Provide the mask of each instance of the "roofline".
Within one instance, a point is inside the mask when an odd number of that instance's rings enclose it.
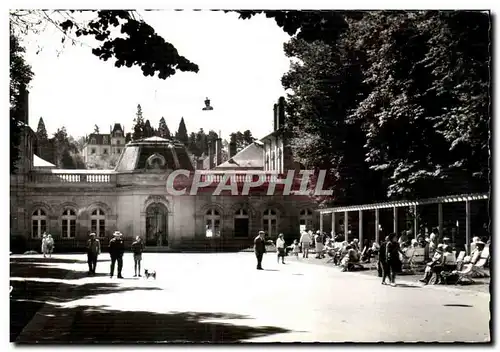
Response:
[[[489,199],[489,193],[477,193],[475,194],[468,194],[444,196],[440,197],[417,200],[403,200],[399,201],[385,202],[362,205],[335,207],[315,210],[323,214],[328,214],[348,211],[371,210],[389,208],[394,208],[428,204],[449,203],[463,202]]]

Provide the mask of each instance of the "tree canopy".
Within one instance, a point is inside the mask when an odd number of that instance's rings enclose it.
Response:
[[[333,44],[320,35],[312,40],[300,40],[298,35],[285,45],[285,52],[288,57],[297,59],[283,78],[283,86],[291,91],[288,97],[288,127],[294,136],[294,150],[303,163],[321,168],[330,167],[330,184],[334,189],[337,200],[348,202],[362,202],[385,198],[412,198],[464,192],[484,191],[488,190],[489,108],[489,61],[490,19],[488,14],[477,12],[400,11],[396,12],[365,12],[360,18],[345,17],[346,26]]]

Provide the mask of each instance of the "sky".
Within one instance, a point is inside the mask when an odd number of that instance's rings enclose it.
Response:
[[[183,116],[189,133],[195,132],[202,128],[207,132],[211,130],[222,133],[222,137],[228,139],[230,133],[249,129],[255,137],[261,138],[271,132],[273,127],[273,105],[285,92],[281,85],[281,77],[288,71],[290,63],[284,54],[283,45],[290,37],[271,19],[261,16],[248,20],[239,20],[236,14],[205,11],[164,11],[140,12],[142,18],[156,30],[159,35],[176,47],[179,53],[199,66],[199,73],[179,72],[165,80],[154,77],[144,77],[139,66],[116,68],[113,60],[103,61],[91,53],[90,40],[75,46],[61,44],[62,35],[55,26],[47,26],[41,33],[28,35],[23,43],[26,47],[26,60],[30,64],[35,75],[30,85],[30,126],[36,131],[39,119],[43,117],[49,136],[64,125],[68,133],[75,138],[93,133],[95,124],[99,125],[100,133],[108,133],[111,124],[119,123],[125,126],[125,132],[131,131],[138,104],[142,107],[144,119],[149,119],[152,126],[156,128],[163,115],[171,132],[176,131]],[[210,98],[214,111],[202,111],[206,97]]]

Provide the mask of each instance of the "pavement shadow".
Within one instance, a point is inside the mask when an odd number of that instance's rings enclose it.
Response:
[[[420,285],[415,285],[403,283],[398,283],[397,282],[396,287],[409,288],[422,288],[422,286]]]
[[[119,283],[105,282],[78,283],[78,279],[89,277],[87,272],[71,270],[57,267],[47,264],[34,262],[16,261],[17,258],[11,258],[10,273],[11,278],[17,278],[9,281],[13,289],[10,295],[10,310],[11,342],[16,337],[35,315],[38,310],[49,302],[62,303],[85,298],[92,296],[135,290],[158,290],[161,288],[153,287],[122,287]],[[98,273],[93,277],[104,276],[108,276],[103,273]],[[55,279],[59,281],[50,281]]]
[[[251,318],[234,314],[190,312],[176,312],[164,314],[146,311],[126,311],[108,310],[101,307],[94,307],[80,306],[73,308],[62,308],[54,307],[53,315],[58,316],[65,314],[72,317],[72,325],[65,331],[48,331],[37,333],[32,337],[38,344],[97,343],[156,343],[160,342],[179,343],[234,343],[253,338],[289,332],[289,330],[278,327],[262,326],[258,327],[232,324],[227,320]],[[30,341],[18,341],[17,344],[30,344]],[[217,322],[212,320],[224,320],[224,322]]]
[[[10,329],[11,342],[14,341],[24,328],[45,304],[60,303],[70,302],[76,300],[83,299],[98,295],[103,295],[120,292],[140,290],[161,290],[160,288],[154,287],[124,287],[119,285],[119,283],[87,283],[79,285],[74,285],[66,283],[28,280],[22,281],[11,281],[10,285],[13,286],[10,301]]]

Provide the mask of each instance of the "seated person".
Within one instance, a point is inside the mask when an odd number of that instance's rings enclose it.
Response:
[[[443,266],[443,270],[452,271],[456,269],[457,265],[457,261],[455,255],[452,251],[452,250],[451,246],[444,246],[444,250],[443,254],[444,258]]]
[[[347,271],[350,267],[351,264],[358,263],[359,261],[359,255],[358,251],[357,251],[349,245],[346,248],[347,252],[343,257],[341,261],[340,266],[342,267],[342,271]]]
[[[477,263],[481,256],[481,254],[485,246],[485,243],[481,241],[477,241],[479,242],[476,242],[476,247],[474,250],[471,254],[471,256],[466,256],[464,259],[464,264],[462,270],[463,271],[467,271],[471,270],[473,266]]]
[[[440,245],[438,245],[431,261],[426,265],[423,278],[418,281],[422,282],[428,285],[428,283],[434,272],[439,272],[443,269],[442,268],[444,262],[443,247],[440,243]]]
[[[359,241],[358,239],[354,239],[351,243],[351,247],[357,251],[360,251],[359,245]]]

